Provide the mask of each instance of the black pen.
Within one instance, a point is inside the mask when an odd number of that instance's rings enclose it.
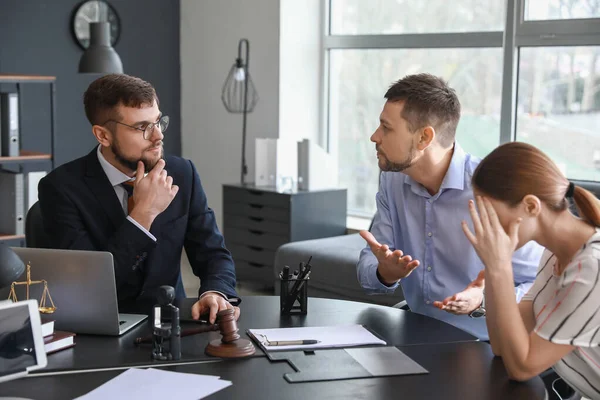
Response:
[[[289,340],[285,341],[269,341],[267,342],[267,346],[279,346],[298,345],[311,345],[320,343],[320,341],[318,340]]]

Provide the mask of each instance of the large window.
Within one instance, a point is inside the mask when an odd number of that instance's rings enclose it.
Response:
[[[568,177],[576,179],[600,181],[600,47],[527,47],[520,50],[517,112],[517,140],[528,142],[546,152],[559,166]]]
[[[524,19],[528,21],[533,20],[552,20],[600,18],[600,1],[594,0],[526,0]]]
[[[387,88],[396,80],[410,73],[427,72],[444,77],[457,92],[462,104],[462,114],[456,138],[467,152],[482,158],[499,144],[511,140],[526,141],[539,147],[553,158],[569,178],[600,181],[600,66],[600,0],[368,0],[327,0],[328,19],[324,40],[326,75],[326,124],[329,149],[338,159],[340,185],[348,188],[348,208],[351,215],[371,217],[375,211],[375,195],[378,185],[378,169],[374,146],[369,139],[377,125]]]
[[[491,1],[473,0],[408,0],[331,0],[331,33],[335,35],[378,34],[432,33],[445,32],[494,31],[502,30],[504,23],[504,6],[502,0]]]

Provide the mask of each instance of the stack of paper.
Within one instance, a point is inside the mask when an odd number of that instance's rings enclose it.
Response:
[[[248,333],[258,341],[267,351],[278,350],[309,349],[362,346],[367,345],[386,345],[386,342],[373,334],[362,325],[351,325],[347,326],[306,327],[294,328],[258,329],[249,329]],[[278,345],[274,346],[269,343],[280,341],[303,341],[319,341],[315,344],[293,345]]]
[[[141,399],[146,400],[154,399],[161,400],[175,398],[182,400],[194,400],[206,397],[231,385],[231,381],[225,381],[216,376],[180,373],[156,369],[132,369],[128,370],[76,400],[100,400],[121,398],[131,400]]]

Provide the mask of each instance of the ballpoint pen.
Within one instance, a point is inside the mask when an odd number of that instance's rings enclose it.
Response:
[[[267,346],[280,346],[299,345],[311,345],[320,343],[320,341],[318,340],[287,340],[285,341],[267,341]]]

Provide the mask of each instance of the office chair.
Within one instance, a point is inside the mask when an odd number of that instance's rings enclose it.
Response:
[[[32,248],[50,248],[50,241],[44,229],[40,205],[38,200],[29,210],[26,217],[25,226],[26,246]]]

